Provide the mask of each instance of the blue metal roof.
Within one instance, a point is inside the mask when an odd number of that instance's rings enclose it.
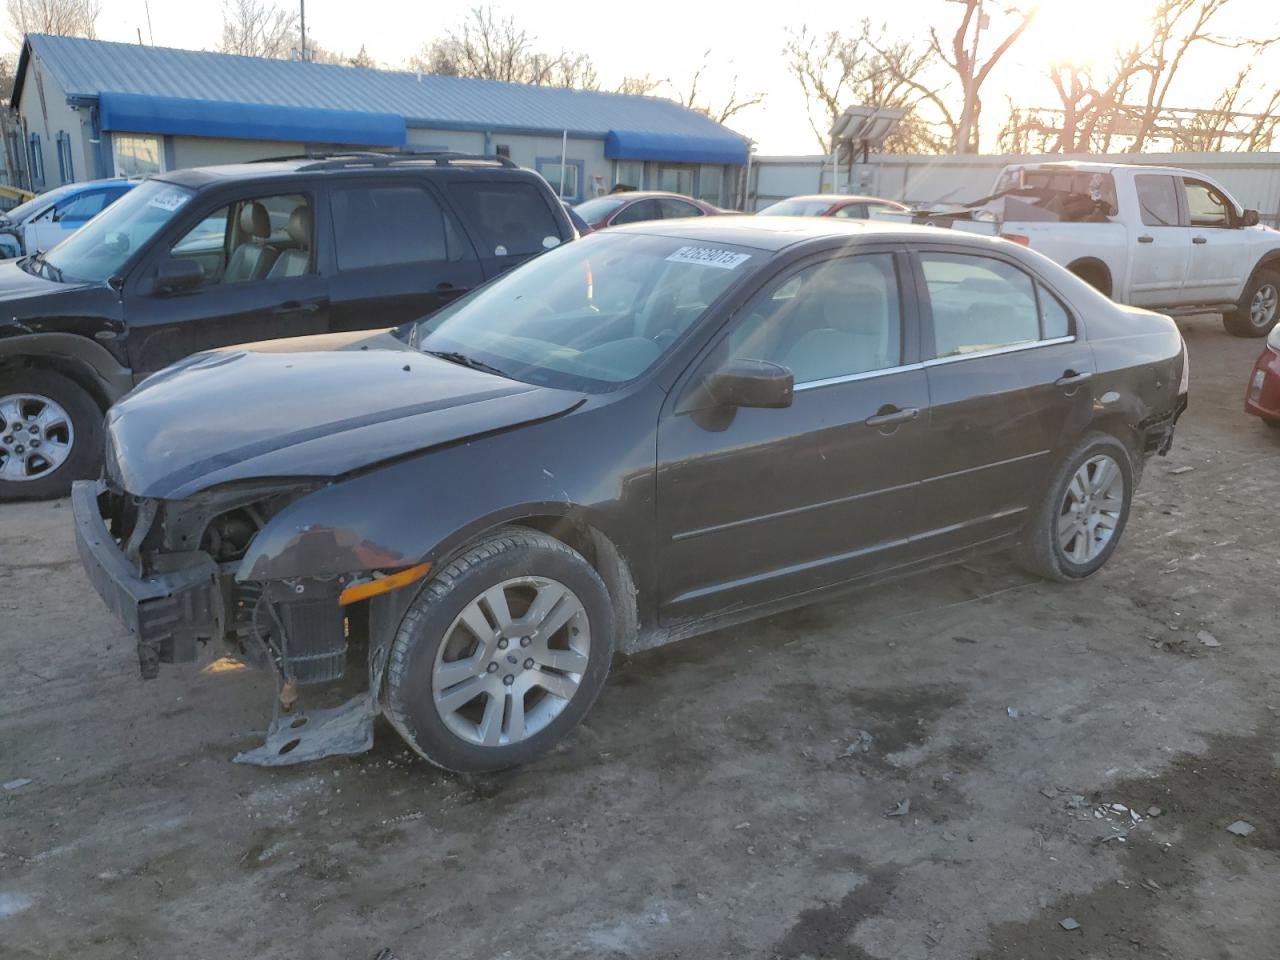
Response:
[[[274,140],[386,146],[404,146],[406,142],[405,119],[397,114],[332,110],[317,108],[149,96],[140,94],[103,91],[98,95],[101,129],[107,130],[229,138]]]
[[[551,133],[567,130],[572,137],[603,139],[613,133],[623,142],[646,143],[657,153],[640,158],[713,163],[746,163],[747,140],[699,113],[671,101],[656,98],[282,60],[33,34],[28,36],[19,65],[13,103],[18,102],[29,56],[33,53],[71,99],[97,99],[104,93],[230,104],[250,104],[325,112],[324,121],[331,124],[335,112],[401,117],[410,126],[446,130]],[[308,142],[352,142],[307,135]],[[682,156],[660,152],[683,146]]]

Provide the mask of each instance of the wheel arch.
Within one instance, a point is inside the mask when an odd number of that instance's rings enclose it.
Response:
[[[1114,279],[1111,269],[1107,263],[1098,257],[1082,257],[1070,263],[1066,268],[1073,274],[1093,287],[1110,298],[1114,290]],[[1092,280],[1091,276],[1096,277],[1102,282],[1102,286]]]
[[[0,372],[17,369],[44,370],[57,373],[71,380],[87,392],[103,411],[132,387],[132,376],[103,346],[79,336],[53,333],[18,336],[0,339]]]

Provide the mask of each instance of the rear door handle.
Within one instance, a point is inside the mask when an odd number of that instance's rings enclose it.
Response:
[[[876,414],[865,421],[866,425],[872,427],[879,427],[899,424],[917,419],[920,412],[918,408],[907,408],[903,409],[893,408],[888,409],[882,408],[882,412]]]
[[[1154,242],[1154,237],[1149,235],[1144,235],[1137,238],[1138,243],[1143,244],[1150,244]]]
[[[1067,370],[1060,378],[1055,381],[1055,385],[1062,387],[1069,387],[1078,385],[1089,381],[1092,377],[1092,373],[1088,372],[1078,373],[1072,370]]]
[[[1198,245],[1202,245],[1208,242],[1206,237],[1201,236],[1193,238],[1192,243]]]
[[[272,311],[275,314],[314,313],[320,309],[320,303],[315,301],[287,301],[275,307]]]

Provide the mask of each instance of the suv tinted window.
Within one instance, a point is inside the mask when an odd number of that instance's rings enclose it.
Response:
[[[983,256],[935,253],[923,253],[920,258],[931,301],[936,357],[945,357],[977,352],[1039,340],[1041,325],[1035,287],[1029,275],[1005,262]]]
[[[389,185],[346,186],[333,190],[331,202],[338,270],[352,270],[370,267],[447,260],[449,256],[444,213],[433,195],[424,188],[407,184]]]
[[[1138,175],[1134,177],[1141,211],[1142,223],[1152,226],[1180,226],[1177,196],[1177,188],[1173,177],[1164,175]]]
[[[540,190],[534,184],[521,182],[454,183],[450,188],[450,195],[480,232],[479,243],[483,254],[498,256],[535,254],[560,243],[560,229]]]

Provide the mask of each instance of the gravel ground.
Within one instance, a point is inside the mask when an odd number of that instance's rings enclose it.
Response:
[[[1228,338],[1214,318],[1185,323],[1193,359],[1192,400],[1171,457],[1150,464],[1122,544],[1107,569],[1088,583],[1065,587],[1034,581],[999,556],[650,652],[620,664],[588,721],[557,753],[523,770],[477,780],[446,775],[410,757],[385,724],[370,755],[271,771],[230,764],[269,713],[269,684],[250,672],[169,668],[153,683],[138,680],[132,643],[88,587],[76,559],[66,502],[0,506],[0,785],[0,929],[0,954],[7,958],[372,958],[385,949],[401,960],[505,958],[1274,958],[1280,939],[1280,679],[1275,608],[1280,435],[1240,412],[1243,385],[1260,343]],[[1256,828],[1243,838],[1225,829],[1239,819]]]

